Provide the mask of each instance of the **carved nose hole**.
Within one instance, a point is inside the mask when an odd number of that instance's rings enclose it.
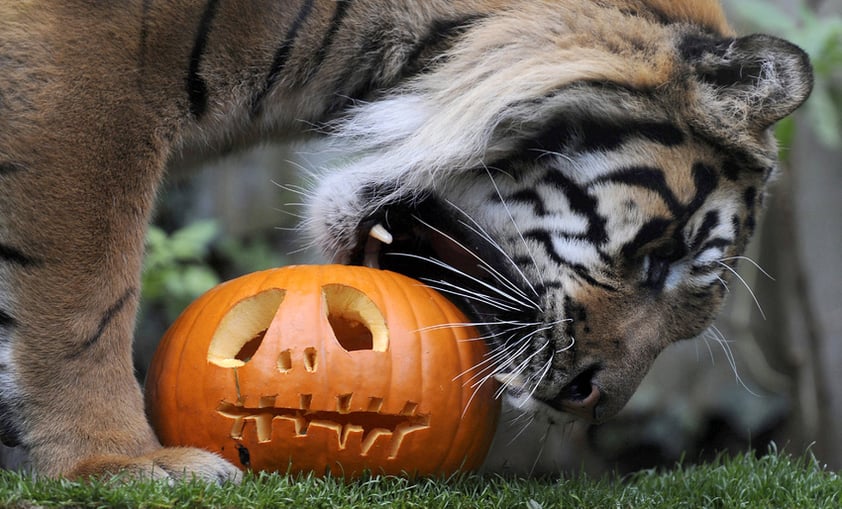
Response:
[[[385,352],[388,347],[388,331],[386,326],[385,319],[375,303],[364,293],[350,286],[335,284],[323,286],[324,309],[333,332],[340,345],[347,351],[371,350]]]
[[[277,365],[278,370],[282,373],[287,373],[292,369],[292,365],[291,352],[288,348],[280,352],[278,360]]]
[[[318,366],[317,350],[313,347],[309,347],[304,350],[304,365],[307,372],[314,372],[317,370]]]
[[[227,368],[236,368],[244,365],[256,354],[273,319],[285,296],[285,291],[280,289],[270,289],[237,302],[222,318],[211,340],[208,352],[208,361],[220,367]]]

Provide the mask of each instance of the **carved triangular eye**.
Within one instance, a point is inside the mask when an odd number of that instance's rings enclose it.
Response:
[[[209,347],[208,356],[208,361],[220,367],[227,368],[233,368],[245,365],[254,355],[262,342],[263,338],[284,298],[286,291],[278,289],[270,289],[244,299],[236,303],[222,319],[214,334]]]
[[[384,316],[373,301],[361,291],[346,285],[333,284],[323,286],[324,309],[331,327],[340,345],[347,351],[372,350],[382,352],[387,351],[389,342],[388,332]]]

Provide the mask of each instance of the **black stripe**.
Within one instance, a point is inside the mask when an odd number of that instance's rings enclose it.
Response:
[[[629,139],[636,138],[643,138],[657,143],[667,147],[674,147],[684,142],[685,137],[683,132],[671,123],[651,121],[628,121],[616,126],[601,120],[586,120],[578,126],[582,133],[581,145],[575,148],[585,152],[606,151],[617,149]]]
[[[378,72],[378,66],[382,67],[385,52],[394,49],[385,45],[383,41],[394,39],[394,35],[389,32],[389,27],[377,26],[356,37],[361,42],[353,57],[347,57],[344,63],[345,71],[333,81],[336,92],[335,98],[326,110],[327,116],[332,116],[361,100],[369,98],[375,90],[390,86],[425,70],[428,62],[435,57],[440,57],[455,37],[467,30],[474,21],[483,18],[477,15],[454,19],[433,21],[423,36],[412,44],[397,43],[399,48],[405,56],[400,72],[395,76],[389,73]]]
[[[333,87],[336,91],[333,99],[324,112],[326,117],[331,117],[362,100],[369,98],[375,89],[382,88],[387,84],[377,71],[377,66],[382,64],[384,51],[383,39],[385,35],[377,31],[370,31],[361,37],[364,43],[353,58],[348,58],[344,63],[345,69],[343,73],[335,79]],[[348,84],[354,85],[349,89]]]
[[[745,221],[745,227],[749,236],[753,235],[756,229],[757,224],[756,223],[756,218],[753,213],[749,214]]]
[[[535,291],[538,295],[543,296],[549,291],[555,289],[563,289],[564,285],[559,281],[542,281],[544,282],[533,284]],[[524,262],[531,264],[533,260],[528,259]]]
[[[648,244],[657,240],[663,238],[672,222],[670,219],[662,218],[655,218],[643,225],[638,231],[634,239],[624,245],[621,249],[623,256],[627,259],[636,259],[639,255],[642,248]]]
[[[731,218],[731,224],[734,234],[734,238],[739,238],[742,230],[742,225],[741,220],[738,214],[733,214]]]
[[[649,11],[645,14],[650,14],[649,19],[653,19],[659,24],[667,26],[676,23],[676,20],[674,20],[668,16],[662,11],[650,6]]]
[[[407,57],[400,74],[403,79],[424,71],[431,56],[440,56],[446,46],[451,45],[451,40],[467,31],[470,27],[486,16],[475,14],[459,18],[434,20],[429,27],[426,34],[413,46]]]
[[[518,191],[506,197],[503,201],[506,203],[510,203],[517,202],[532,207],[534,215],[540,217],[545,217],[548,213],[547,208],[543,199],[536,189],[529,188]],[[495,193],[493,193],[490,198],[495,201],[501,201],[499,196]]]
[[[7,161],[5,162],[0,162],[0,175],[5,175],[22,171],[26,170],[26,166],[21,163],[13,161]]]
[[[152,0],[143,0],[141,8],[141,24],[139,33],[138,54],[138,71],[136,79],[136,86],[142,91],[147,58],[147,45],[149,30],[149,13],[151,6]]]
[[[395,37],[388,32],[388,27],[374,27],[356,38],[361,42],[354,57],[348,57],[343,63],[345,70],[341,75],[333,80],[333,88],[337,91],[333,100],[326,109],[325,113],[329,118],[361,100],[369,99],[375,91],[392,85],[426,70],[428,62],[433,58],[440,57],[451,44],[454,38],[469,28],[474,21],[483,17],[476,15],[450,20],[439,20],[432,22],[426,34],[413,44],[400,46],[405,55],[404,62],[399,73],[395,76],[378,72],[378,66],[382,66],[385,52],[391,49],[382,42]]]
[[[96,331],[88,338],[84,342],[78,351],[68,356],[68,358],[76,358],[92,347],[101,339],[107,328],[116,316],[124,309],[136,292],[134,289],[129,289],[111,306],[105,311],[101,317]]]
[[[703,163],[697,162],[692,166],[692,173],[696,189],[696,194],[691,202],[687,207],[686,213],[688,217],[698,211],[717,187],[719,182],[719,176],[714,168]]]
[[[0,244],[0,259],[24,267],[29,267],[41,265],[43,261],[31,256],[25,254],[16,248],[2,244]]]
[[[756,187],[749,187],[744,191],[743,198],[744,202],[746,206],[749,210],[754,210],[757,203],[757,199],[758,193]]]
[[[594,180],[591,185],[605,183],[613,183],[644,188],[653,191],[659,195],[674,215],[679,216],[684,212],[685,208],[677,198],[667,184],[662,170],[650,167],[632,167],[617,171]]]
[[[596,287],[611,291],[616,291],[615,287],[600,282],[591,276],[588,270],[584,265],[572,262],[559,255],[554,248],[553,243],[553,239],[549,232],[538,230],[524,233],[524,239],[533,240],[542,245],[546,253],[553,261],[562,266],[569,268],[578,276],[589,284]]]
[[[606,229],[607,220],[598,214],[598,201],[559,171],[552,171],[544,177],[543,182],[551,185],[562,192],[566,198],[572,211],[587,218],[588,222],[588,226],[587,239],[597,246],[603,245],[608,239],[608,235]]]
[[[23,404],[20,398],[8,398],[0,401],[0,442],[9,447],[13,447],[20,445],[21,435],[20,423],[17,417]]]
[[[720,216],[718,211],[714,210],[706,213],[702,223],[695,235],[690,247],[690,251],[696,251],[708,237],[713,229],[720,224]]]
[[[205,52],[212,22],[217,12],[219,0],[208,0],[201,18],[197,35],[191,52],[186,85],[190,104],[189,108],[191,115],[195,118],[199,118],[206,112],[208,103],[208,91],[206,82],[199,74],[201,61]]]
[[[313,57],[310,63],[308,73],[303,81],[305,84],[311,81],[312,79],[319,71],[336,35],[339,31],[352,3],[352,0],[336,0],[336,7],[328,29],[325,34],[319,47]]]
[[[542,157],[548,152],[561,152],[565,153],[578,152],[612,151],[621,148],[629,139],[645,139],[667,147],[673,147],[682,144],[686,138],[684,132],[672,123],[666,122],[625,119],[621,122],[597,118],[570,119],[570,115],[564,115],[553,121],[548,122],[540,132],[524,143],[521,150],[525,155],[531,153],[531,158]]]
[[[718,185],[719,178],[715,170],[706,164],[697,162],[693,165],[692,172],[696,189],[696,194],[690,203],[686,206],[681,203],[667,184],[662,170],[650,167],[632,167],[620,170],[596,179],[591,184],[608,183],[614,183],[640,187],[651,190],[657,193],[667,205],[671,212],[678,218],[685,221],[701,207]]]
[[[742,169],[738,162],[733,158],[729,157],[723,162],[722,167],[722,172],[725,177],[730,181],[734,181],[738,180],[741,174]]]
[[[17,327],[18,323],[16,319],[7,312],[1,309],[0,310],[0,327],[6,328],[10,328]]]
[[[251,113],[253,117],[259,114],[263,101],[267,95],[277,83],[286,65],[294,43],[300,28],[308,17],[312,10],[313,4],[313,0],[305,0],[302,5],[294,21],[287,33],[283,42],[277,49],[262,89],[253,96],[251,103]]]
[[[725,238],[713,238],[704,243],[700,248],[698,252],[703,252],[709,249],[715,248],[726,249],[734,243],[730,240]]]

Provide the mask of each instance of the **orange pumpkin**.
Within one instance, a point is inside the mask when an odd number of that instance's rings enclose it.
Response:
[[[477,385],[478,365],[488,358],[486,348],[463,314],[441,295],[414,280],[392,272],[349,266],[296,266],[253,273],[215,287],[191,304],[166,333],[153,359],[146,382],[147,411],[162,444],[194,446],[217,452],[239,466],[257,470],[326,473],[354,476],[367,469],[375,473],[447,474],[480,466],[493,435],[499,410],[493,381]]]

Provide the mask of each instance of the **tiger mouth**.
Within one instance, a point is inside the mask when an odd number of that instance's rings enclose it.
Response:
[[[375,215],[362,221],[358,227],[356,247],[350,257],[350,263],[397,272],[425,283],[445,294],[472,319],[479,322],[488,313],[469,293],[478,286],[495,285],[491,274],[502,271],[497,249],[488,238],[483,237],[480,227],[461,211],[435,198],[429,198],[413,204],[398,204],[380,211]]]
[[[517,280],[506,275],[506,261],[499,248],[487,233],[460,210],[434,199],[428,199],[412,206],[406,204],[391,207],[361,222],[358,231],[358,244],[351,257],[351,263],[397,272],[421,281],[444,294],[464,312],[479,327],[483,336],[490,338],[498,337],[488,324],[505,320],[536,322],[535,310],[511,308],[510,312],[494,306],[487,287],[499,284],[500,275],[506,277],[510,283]],[[539,400],[545,405],[558,412],[562,412],[591,423],[600,421],[598,409],[604,394],[593,380],[599,368],[585,370],[574,377],[553,397]],[[532,393],[531,388],[524,386],[520,378],[505,374],[499,374],[494,377],[512,394]],[[490,343],[491,348],[500,347]]]

